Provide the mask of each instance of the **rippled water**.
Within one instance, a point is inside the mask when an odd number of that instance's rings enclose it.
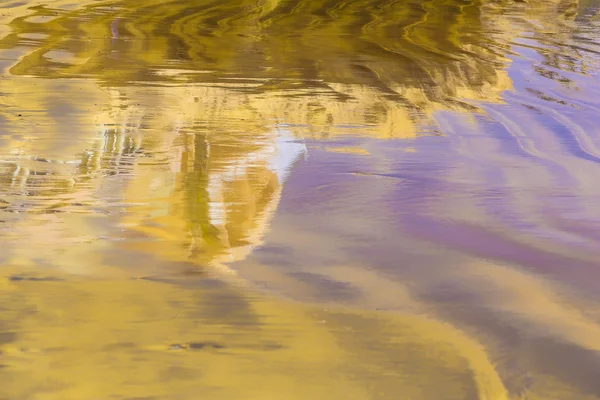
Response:
[[[71,1],[0,1],[0,400],[229,399],[600,400],[600,29],[598,1],[376,0]]]

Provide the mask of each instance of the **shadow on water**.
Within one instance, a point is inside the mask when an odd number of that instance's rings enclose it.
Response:
[[[271,0],[70,2],[65,0],[0,3],[0,276],[0,399],[197,399],[305,399],[598,399],[600,360],[597,266],[600,215],[595,206],[600,139],[595,123],[598,113],[597,4],[567,0],[540,2],[434,0],[382,1]]]

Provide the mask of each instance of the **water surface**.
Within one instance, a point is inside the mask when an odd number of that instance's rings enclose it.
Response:
[[[416,0],[102,1],[0,1],[0,399],[130,399],[337,399],[492,400],[600,399],[600,198],[599,3],[593,0],[509,1]]]

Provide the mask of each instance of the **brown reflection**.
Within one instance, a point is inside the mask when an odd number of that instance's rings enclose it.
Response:
[[[203,2],[191,6],[185,1],[131,1],[84,5],[74,10],[38,6],[10,19],[11,32],[0,42],[0,48],[18,50],[19,59],[7,68],[11,75],[50,78],[94,78],[104,87],[198,83],[204,82],[232,89],[231,96],[241,96],[262,112],[265,122],[276,120],[304,127],[297,130],[317,137],[357,130],[380,137],[415,137],[416,129],[434,125],[430,115],[437,109],[470,109],[463,100],[499,101],[499,92],[510,88],[510,82],[504,70],[507,60],[504,55],[503,34],[494,30],[497,23],[489,18],[486,5],[445,0],[400,2],[382,1],[375,5],[366,1],[342,2],[335,4],[312,0],[294,1],[272,1],[260,2],[234,1],[218,4]],[[218,100],[220,91],[211,94]]]

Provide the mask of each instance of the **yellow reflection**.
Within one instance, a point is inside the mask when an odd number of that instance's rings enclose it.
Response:
[[[131,85],[209,83],[201,100],[213,104],[234,98],[259,111],[257,122],[267,125],[277,121],[292,125],[295,132],[318,137],[343,133],[372,135],[378,137],[414,137],[419,127],[433,124],[431,114],[438,109],[473,110],[464,104],[465,100],[499,101],[501,92],[512,87],[505,70],[507,59],[488,44],[504,37],[490,33],[497,23],[489,18],[482,4],[448,0],[396,2],[386,1],[376,7],[367,1],[342,2],[332,5],[313,0],[295,2],[276,0],[255,2],[240,0],[224,2],[216,6],[204,1],[191,6],[185,1],[158,2],[145,0],[81,5],[77,8],[15,7],[10,17],[4,17],[12,31],[0,43],[0,48],[19,52],[14,62],[6,67],[12,76],[95,78],[103,86],[123,88]],[[32,18],[53,17],[33,23]]]
[[[214,121],[230,121],[229,128],[241,131],[196,133],[177,129],[157,131],[156,135],[149,133],[145,139],[157,138],[152,152],[158,156],[155,162],[151,157],[136,163],[131,172],[135,178],[128,185],[124,195],[125,202],[141,205],[129,207],[122,224],[130,229],[136,240],[124,245],[131,248],[148,247],[148,243],[141,237],[158,239],[149,245],[151,253],[169,260],[192,260],[202,265],[216,265],[244,258],[253,248],[261,243],[263,233],[278,204],[283,184],[293,165],[305,152],[305,146],[295,141],[287,130],[274,127],[271,132],[252,123],[255,110],[242,104],[225,103],[220,106],[221,117],[216,117]],[[180,103],[175,108],[180,114],[179,122],[185,126],[198,120],[193,116],[211,112],[211,106],[192,100],[193,108]],[[163,96],[176,102],[178,98],[193,99],[204,93],[200,89],[175,89],[162,91]],[[155,123],[169,125],[168,113],[166,121],[161,114],[153,117]],[[170,155],[164,163],[159,160],[166,154]],[[231,117],[225,117],[229,110]]]
[[[336,399],[384,399],[399,393],[418,398],[445,399],[473,398],[505,399],[504,388],[481,347],[449,326],[422,318],[406,315],[372,314],[333,309],[329,310],[244,295],[234,289],[219,285],[215,288],[171,285],[152,281],[83,281],[25,280],[9,282],[11,290],[2,289],[4,301],[11,308],[0,311],[2,320],[11,322],[2,336],[3,370],[0,379],[4,394],[10,398],[56,398],[67,399],[118,398],[223,398],[302,399],[308,396]]]
[[[509,396],[481,344],[452,326],[420,316],[315,307],[253,295],[234,278],[223,277],[226,263],[242,259],[261,243],[291,168],[306,152],[300,138],[345,135],[411,139],[431,123],[437,110],[473,110],[468,101],[501,102],[501,93],[511,88],[505,55],[488,45],[496,39],[506,49],[512,34],[507,25],[488,16],[488,3],[443,0],[399,2],[342,1],[332,4],[314,0],[209,2],[128,0],[108,3],[89,2],[15,5],[2,18],[0,56],[7,78],[3,79],[0,117],[7,139],[1,142],[0,191],[11,228],[2,232],[7,259],[1,282],[0,388],[11,399],[177,398],[330,399],[398,398],[503,400]],[[577,341],[595,346],[596,327],[579,318],[568,329],[582,329]],[[163,275],[181,267],[192,277],[166,283]],[[215,270],[224,283],[197,276]],[[552,321],[569,313],[558,308],[546,316]],[[107,280],[73,279],[77,273]],[[340,147],[332,150],[363,153],[362,149]],[[154,280],[121,278],[157,276]],[[535,298],[542,308],[547,298]],[[536,314],[537,302],[527,312]]]
[[[490,10],[490,2],[465,4],[451,0],[384,2],[375,8],[367,1],[340,2],[330,6],[314,0],[253,2],[238,0],[218,4],[127,0],[105,3],[44,2],[12,5],[0,18],[11,29],[0,41],[0,50],[7,79],[3,79],[2,120],[8,139],[2,142],[1,179],[10,210],[39,213],[37,217],[18,222],[22,230],[42,243],[61,243],[111,234],[93,221],[96,216],[46,216],[47,212],[87,213],[91,206],[126,206],[124,214],[110,220],[153,240],[169,260],[195,259],[201,265],[242,258],[258,243],[282,190],[282,171],[288,170],[303,151],[293,138],[362,135],[383,138],[414,138],[420,131],[436,131],[432,116],[438,109],[474,110],[465,100],[500,101],[500,93],[511,88],[504,55],[489,45],[493,40],[505,45],[507,34],[496,34],[495,27],[505,27]],[[73,264],[66,255],[78,250],[70,246],[61,257],[53,246],[39,246],[53,262]],[[12,257],[25,264],[29,252],[16,245]],[[49,223],[61,228],[39,233],[41,223]],[[106,242],[93,242],[88,247],[104,251]]]

